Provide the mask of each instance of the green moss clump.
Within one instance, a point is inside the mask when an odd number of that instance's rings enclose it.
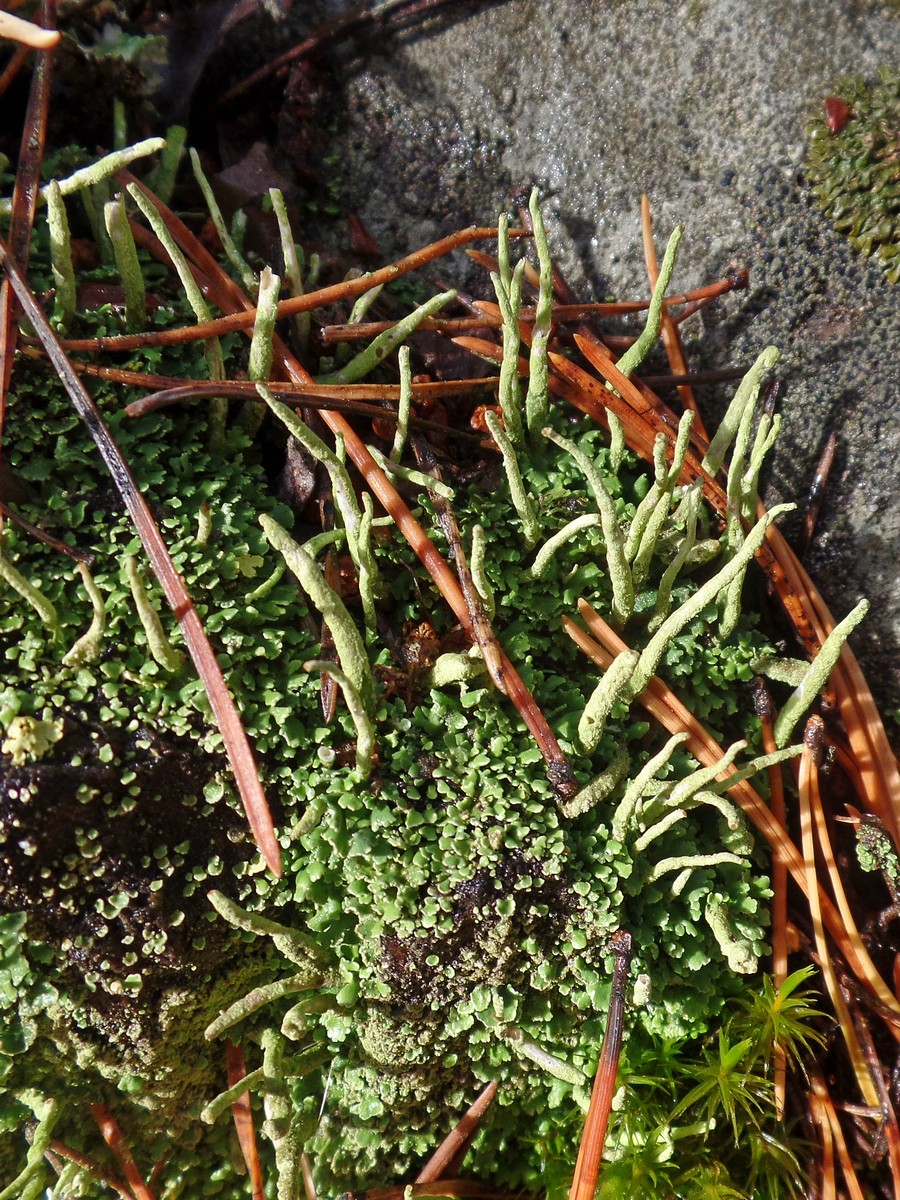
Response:
[[[900,70],[888,67],[882,69],[873,83],[860,78],[843,79],[835,95],[849,106],[850,115],[843,127],[832,134],[823,115],[817,115],[808,126],[810,149],[807,170],[817,201],[838,230],[849,238],[852,245],[865,256],[877,255],[890,282],[900,282]]]

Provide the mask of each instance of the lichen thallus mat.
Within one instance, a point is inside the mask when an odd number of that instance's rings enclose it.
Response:
[[[554,337],[562,313],[536,197],[528,212],[539,268],[510,258],[522,230],[467,230],[363,279],[317,290],[303,271],[279,195],[288,301],[269,267],[255,275],[231,237],[223,238],[235,276],[259,295],[248,297],[152,190],[127,174],[129,151],[81,177],[106,261],[97,278],[123,278],[125,307],[75,311],[66,180],[44,189],[48,221],[36,223],[30,279],[37,293],[55,284],[55,320],[69,354],[118,349],[126,366],[79,365],[94,398],[75,401],[126,493],[119,453],[150,508],[126,496],[138,523],[159,522],[151,558],[195,657],[201,620],[258,759],[273,816],[246,778],[254,760],[229,749],[263,858],[255,854],[213,715],[227,710],[198,683],[128,514],[123,513],[86,428],[33,340],[24,339],[9,399],[5,454],[19,489],[2,542],[4,837],[1,1093],[7,1196],[39,1194],[52,1180],[99,1195],[116,1170],[122,1195],[245,1195],[231,1158],[229,1109],[258,1191],[245,1096],[264,1096],[261,1150],[280,1197],[295,1195],[302,1175],[324,1194],[412,1178],[460,1113],[496,1082],[471,1166],[497,1186],[540,1189],[571,1172],[610,1000],[610,937],[627,928],[634,945],[622,1113],[610,1131],[608,1187],[671,1194],[681,1145],[700,1145],[675,1194],[744,1194],[718,1159],[732,1151],[748,1194],[791,1194],[801,1186],[792,1150],[758,1109],[783,1103],[783,1061],[815,1036],[786,964],[784,915],[775,921],[776,978],[755,1008],[749,983],[765,950],[770,890],[763,839],[775,848],[774,887],[783,899],[788,872],[810,898],[815,943],[864,1103],[878,1110],[881,1094],[829,963],[836,957],[896,1030],[900,1005],[868,957],[835,873],[833,902],[816,880],[815,854],[830,855],[816,779],[825,735],[812,723],[805,744],[790,739],[830,675],[847,733],[831,738],[866,813],[896,830],[897,783],[865,685],[844,642],[865,606],[836,626],[795,560],[757,499],[757,479],[779,419],[754,410],[778,352],[763,350],[711,441],[691,408],[678,420],[631,375],[659,333],[677,354],[676,304],[666,303],[680,230],[658,268],[648,246],[652,293],[645,328],[617,360],[576,308],[575,358]],[[454,331],[447,292],[351,351],[375,289],[452,249],[496,236],[495,303],[476,302],[459,344],[501,367],[488,385],[414,381],[407,349],[398,349],[399,384],[360,383],[419,326]],[[641,1092],[653,1051],[713,1028],[720,1041],[702,1051],[714,1084],[742,1063],[745,1093],[722,1104],[670,1094],[674,1067]],[[274,330],[279,318],[360,297],[336,359],[313,380]],[[781,661],[742,596],[752,559],[765,566],[814,662]],[[760,792],[781,790],[780,762],[801,756],[802,854]],[[71,394],[79,388],[13,266],[9,278]],[[754,713],[749,681],[761,670],[785,680],[780,715]],[[843,1137],[823,1081],[814,1075],[812,1094],[829,1137]],[[482,435],[457,429],[486,392]],[[763,1034],[725,1016],[744,1009],[771,1020]],[[121,1156],[113,1172],[103,1165],[98,1125]],[[326,721],[320,703],[329,680],[344,697]],[[278,499],[271,464],[286,460],[293,475]],[[160,298],[148,332],[121,333],[147,321],[146,290]],[[127,385],[163,393],[124,409]],[[683,297],[689,307],[728,284]],[[247,360],[237,330],[253,333]],[[114,1117],[131,1133],[125,1152]]]

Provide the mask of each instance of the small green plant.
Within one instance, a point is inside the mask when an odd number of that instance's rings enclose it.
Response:
[[[885,66],[874,81],[851,77],[840,82],[835,99],[846,107],[830,124],[826,117],[818,114],[809,124],[810,150],[807,169],[817,202],[839,231],[847,236],[854,247],[866,256],[877,255],[890,282],[900,282],[900,70]]]

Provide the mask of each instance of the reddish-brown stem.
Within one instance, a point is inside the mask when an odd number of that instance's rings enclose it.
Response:
[[[123,1136],[119,1125],[107,1107],[101,1103],[91,1103],[89,1107],[103,1137],[119,1164],[123,1174],[135,1200],[155,1200],[142,1177],[129,1147]]]
[[[94,562],[94,555],[77,550],[66,543],[41,529],[19,515],[4,502],[0,499],[0,513],[27,532],[37,540],[72,559],[90,565]]]
[[[444,6],[454,0],[395,0],[395,6],[381,6],[388,10],[383,16],[368,9],[356,9],[327,23],[311,36],[266,64],[228,89],[216,102],[216,109],[223,107],[292,64],[320,53],[328,47],[363,30],[370,36],[374,30],[402,17],[417,16]]]
[[[50,1152],[81,1167],[106,1186],[117,1193],[124,1200],[134,1200],[134,1196],[127,1186],[102,1167],[91,1157],[57,1140],[51,1140],[48,1148]]]
[[[280,302],[277,309],[278,319],[338,302],[353,299],[376,286],[390,282],[437,259],[471,242],[496,237],[496,227],[471,227],[420,249],[395,263],[363,276]],[[255,322],[255,306],[205,323],[177,329],[90,339],[65,339],[61,344],[66,351],[124,351],[203,340],[239,330],[249,330]],[[509,237],[524,237],[522,230],[511,230]]]
[[[0,98],[5,94],[24,64],[30,52],[30,47],[23,45],[18,45],[9,61],[0,76]]]
[[[251,1109],[250,1094],[249,1090],[242,1093],[232,1106],[232,1115],[237,1138],[248,1173],[252,1200],[264,1200],[264,1184]],[[247,1073],[245,1060],[241,1048],[227,1038],[226,1043],[226,1056],[228,1087],[233,1088]]]
[[[593,1200],[597,1187],[607,1129],[616,1083],[624,1029],[625,993],[629,967],[633,952],[631,933],[619,929],[611,936],[610,949],[615,958],[606,1027],[586,1121],[579,1149],[569,1200]]]
[[[476,1135],[484,1116],[494,1099],[498,1088],[497,1082],[493,1081],[488,1084],[434,1153],[426,1162],[416,1176],[415,1184],[429,1183],[439,1180],[447,1174],[454,1174],[459,1170],[462,1161]]]

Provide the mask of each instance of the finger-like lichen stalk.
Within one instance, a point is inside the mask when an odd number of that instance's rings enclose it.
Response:
[[[677,747],[685,742],[689,736],[685,731],[672,736],[660,751],[647,762],[627,787],[613,815],[612,824],[612,833],[615,840],[623,843],[628,826],[636,810],[650,783],[669,761]]]
[[[309,990],[323,986],[326,980],[322,973],[311,968],[307,969],[294,975],[252,989],[222,1012],[206,1029],[204,1035],[207,1040],[213,1040],[260,1008],[274,1001],[297,992]]]
[[[359,778],[364,780],[371,774],[373,753],[375,748],[374,728],[358,692],[345,672],[332,662],[324,660],[310,660],[303,663],[303,669],[308,672],[325,672],[341,687],[347,707],[353,720],[357,738],[356,755],[356,765]]]
[[[651,634],[656,631],[668,615],[673,587],[681,570],[687,561],[696,543],[696,535],[699,512],[702,499],[702,486],[699,481],[688,489],[684,498],[685,533],[680,542],[677,552],[661,578],[657,593],[657,598],[653,615],[648,625]]]
[[[804,678],[785,704],[775,722],[774,731],[776,746],[784,747],[795,726],[807,710],[818,693],[825,685],[841,653],[843,646],[850,634],[863,619],[869,610],[868,600],[862,600],[828,635]]]
[[[244,1076],[235,1084],[218,1095],[200,1111],[199,1117],[202,1122],[210,1125],[214,1124],[218,1117],[239,1100],[243,1093],[258,1090],[265,1082],[265,1070],[261,1067]]]
[[[612,759],[607,767],[569,800],[559,799],[557,803],[560,813],[568,819],[573,819],[581,816],[588,812],[609,795],[625,777],[631,762],[631,757],[625,744],[620,743],[615,748]]]
[[[310,454],[323,464],[328,472],[336,507],[344,524],[350,554],[356,568],[360,570],[359,541],[359,530],[362,514],[348,471],[338,454],[332,451],[302,420],[290,407],[277,400],[263,384],[257,384],[257,392],[273,413],[299,441]]]
[[[617,476],[627,451],[623,424],[619,417],[607,407],[606,411],[610,438],[609,461],[611,472]]]
[[[72,259],[70,233],[65,204],[58,183],[52,180],[47,189],[47,217],[50,239],[51,266],[56,290],[54,311],[63,330],[69,325],[76,312],[76,284]]]
[[[179,167],[186,143],[187,131],[185,127],[180,125],[173,125],[168,127],[157,167],[148,184],[162,203],[168,205],[172,197]]]
[[[212,890],[206,895],[215,911],[231,925],[243,931],[271,938],[274,945],[283,955],[296,965],[306,965],[311,961],[324,964],[330,961],[330,956],[312,937],[298,929],[286,926],[254,912],[249,912],[219,891]]]
[[[59,627],[58,615],[55,607],[40,589],[31,584],[4,556],[0,547],[0,578],[4,581],[30,604],[51,636],[55,636]]]
[[[408,434],[412,396],[412,378],[409,347],[404,345],[400,347],[398,354],[398,362],[400,377],[400,386],[396,427],[392,445],[389,455],[390,460],[395,463],[399,463],[403,452]]]
[[[740,866],[746,862],[742,857],[731,852],[722,851],[709,854],[703,854],[675,856],[661,860],[654,865],[648,876],[648,882],[653,882],[665,875],[674,871],[681,872],[730,863]]]
[[[415,486],[432,491],[448,500],[454,499],[456,493],[452,487],[417,469],[402,466],[384,454],[375,446],[367,445],[367,449],[378,464],[389,477],[398,477]]]
[[[736,437],[744,411],[748,404],[752,407],[755,403],[764,378],[774,368],[780,356],[780,351],[775,347],[768,347],[761,352],[754,364],[741,381],[721,423],[710,444],[702,463],[704,469],[711,475],[716,475],[723,465],[728,449]]]
[[[704,584],[678,609],[665,620],[642,652],[629,687],[632,697],[642,692],[654,674],[670,641],[714,599],[739,574],[743,571],[763,543],[768,526],[781,515],[796,508],[794,504],[784,504],[775,507],[762,517],[748,534],[739,552],[710,580]]]
[[[628,685],[640,657],[638,652],[628,648],[617,655],[590,697],[578,724],[578,738],[585,753],[590,754],[595,750],[601,739],[613,705],[621,698],[630,699]]]
[[[662,493],[650,515],[636,551],[632,565],[632,575],[635,588],[639,588],[647,576],[660,533],[668,517],[674,494],[675,485],[680,474],[688,446],[689,436],[694,414],[690,409],[684,413],[680,423],[678,439],[676,443],[672,468],[665,479]]]
[[[645,556],[652,555],[658,534],[667,515],[672,495],[680,477],[689,444],[694,414],[689,410],[682,415],[674,449],[672,465],[668,467],[666,453],[670,441],[665,434],[659,434],[654,443],[654,481],[649,491],[639,505],[632,520],[625,543],[625,557],[630,562],[637,558],[640,552]],[[658,524],[657,534],[648,540],[645,536],[653,518]]]
[[[124,169],[137,159],[147,156],[165,148],[166,142],[164,138],[154,137],[112,153],[62,179],[57,181],[60,194],[66,196],[88,188]],[[0,200],[0,216],[9,216],[12,210],[12,200],[4,198]],[[49,189],[49,184],[38,191],[38,203],[46,203]]]
[[[733,926],[728,908],[723,899],[712,893],[706,899],[704,915],[731,970],[736,973],[747,974],[755,972],[758,966],[758,957],[751,942],[736,931]]]
[[[269,188],[269,193],[278,226],[284,267],[284,274],[290,296],[294,298],[304,295],[304,285],[303,274],[289,217],[283,194],[279,188]],[[308,349],[311,325],[311,312],[307,311],[293,315],[292,320],[297,342],[297,348],[303,359]]]
[[[28,1148],[25,1167],[0,1193],[0,1200],[36,1200],[47,1191],[45,1156],[49,1153],[53,1130],[62,1112],[62,1108],[55,1100],[38,1097],[32,1099],[24,1093],[19,1099],[31,1106],[38,1123],[31,1136],[31,1143]]]
[[[187,299],[198,322],[202,324],[211,320],[211,314],[185,258],[168,229],[159,211],[149,198],[134,184],[128,184],[128,192],[149,223],[153,231],[166,250],[179,277]],[[210,380],[224,380],[226,376],[221,346],[218,338],[210,338],[205,344]],[[210,407],[210,422],[214,443],[222,438],[227,411],[227,401],[217,397]]]
[[[539,289],[532,330],[529,363],[529,379],[525,402],[526,425],[530,437],[534,442],[546,423],[548,410],[549,392],[547,350],[552,321],[553,268],[551,255],[538,199],[538,188],[533,188],[529,204],[535,246],[537,250],[539,265]]]
[[[472,528],[471,550],[469,566],[473,582],[489,618],[494,618],[496,610],[496,604],[493,589],[487,576],[486,565],[486,538],[485,531],[482,525],[476,523]]]
[[[358,555],[359,559],[358,576],[360,598],[363,610],[364,624],[368,635],[374,635],[377,625],[375,609],[375,602],[379,579],[371,535],[374,521],[374,505],[370,493],[364,492],[362,496],[363,512],[360,520],[358,536]]]
[[[590,513],[581,515],[568,523],[549,538],[539,550],[531,567],[531,575],[537,579],[544,578],[548,572],[554,557],[558,550],[582,530],[602,525],[601,513]]]
[[[532,502],[526,491],[513,442],[494,413],[487,409],[485,416],[487,427],[501,453],[513,503],[521,521],[526,548],[531,548],[538,539],[540,532],[540,525]]]
[[[723,780],[716,780],[708,785],[707,790],[716,793],[722,793],[727,791],[743,780],[788,760],[801,754],[803,749],[802,745],[796,745],[759,756],[746,765],[731,773]]]
[[[124,288],[126,322],[131,329],[143,329],[146,323],[146,305],[144,280],[133,235],[128,220],[123,197],[120,193],[104,206],[104,221],[112,246],[116,264]]]
[[[508,219],[506,213],[501,213],[498,220],[498,252],[499,274],[490,274],[501,312],[502,322],[502,353],[498,393],[498,398],[505,428],[514,446],[522,446],[524,435],[519,377],[519,354],[520,342],[519,317],[522,293],[522,282],[526,264],[524,258],[511,271],[509,256]]]
[[[751,520],[757,509],[759,477],[765,458],[777,440],[783,423],[779,414],[769,417],[768,413],[763,413],[760,419],[749,463],[742,480],[743,514],[745,520]]]
[[[339,384],[352,383],[366,376],[412,333],[416,330],[421,322],[437,313],[456,296],[456,291],[452,289],[439,294],[416,309],[383,333],[378,335],[366,348],[337,371],[318,377],[317,382],[325,384]]]
[[[524,1038],[522,1031],[513,1026],[504,1031],[504,1037],[513,1047],[518,1054],[544,1069],[553,1077],[569,1084],[588,1093],[591,1081],[581,1070]]]
[[[625,555],[625,543],[616,513],[614,502],[595,463],[572,441],[547,427],[543,430],[544,436],[571,455],[584,475],[598,505],[606,548],[606,555],[613,595],[613,619],[620,627],[628,620],[634,608],[634,589],[632,577]]]
[[[247,374],[250,380],[264,384],[270,379],[272,366],[273,344],[281,282],[280,278],[267,265],[260,273],[256,314],[248,360]],[[252,399],[246,401],[240,413],[239,422],[247,434],[252,437],[258,432],[266,410],[264,403]]]
[[[74,668],[78,668],[98,658],[105,626],[106,613],[103,598],[86,564],[78,561],[76,567],[92,605],[92,618],[89,628],[73,645],[63,658],[63,665]]]
[[[184,661],[184,654],[173,647],[163,629],[160,618],[149,597],[136,557],[128,554],[124,560],[124,568],[137,613],[145,633],[150,654],[160,667],[166,671],[174,673],[179,670]]]
[[[619,359],[616,365],[624,375],[628,375],[638,367],[646,356],[659,334],[664,298],[673,274],[679,245],[684,231],[684,225],[678,225],[669,238],[657,281],[653,291],[644,329],[635,341]]]
[[[238,249],[227,227],[214,193],[202,168],[197,151],[192,147],[189,152],[193,174],[200,188],[220,241],[224,254],[236,272],[248,294],[252,295],[256,288],[256,278],[252,268]],[[268,376],[253,377],[250,378],[267,378]]]
[[[260,521],[267,540],[281,554],[330,629],[342,668],[355,687],[367,712],[373,712],[375,692],[371,668],[359,631],[338,594],[326,582],[314,559],[268,514],[261,514]]]

